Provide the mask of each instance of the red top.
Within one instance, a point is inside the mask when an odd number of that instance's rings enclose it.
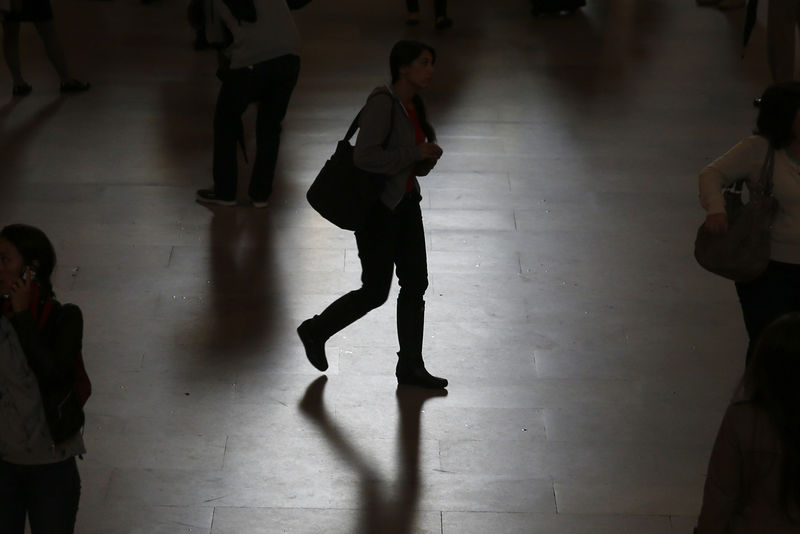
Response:
[[[415,108],[409,107],[406,111],[414,126],[415,134],[415,145],[419,145],[425,141],[425,134],[420,125],[419,119]],[[413,168],[406,183],[406,192],[412,192],[415,188],[415,178],[414,171]]]

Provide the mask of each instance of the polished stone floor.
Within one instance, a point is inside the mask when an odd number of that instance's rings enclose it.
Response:
[[[722,412],[743,366],[745,335],[733,287],[696,267],[691,254],[694,230],[703,217],[696,195],[696,171],[753,129],[752,99],[768,82],[761,22],[743,61],[739,43],[743,13],[698,8],[689,0],[595,0],[573,17],[533,19],[527,0],[450,0],[455,27],[442,34],[433,30],[431,1],[422,1],[423,24],[408,29],[401,0],[315,0],[295,16],[304,40],[301,75],[286,120],[275,194],[268,209],[203,207],[194,202],[194,190],[210,184],[212,112],[217,88],[213,53],[193,51],[183,2],[55,0],[57,23],[75,74],[94,83],[89,93],[62,98],[33,27],[23,28],[23,65],[35,92],[23,99],[0,98],[0,223],[29,222],[51,235],[61,259],[55,283],[60,299],[80,304],[86,315],[85,358],[95,389],[87,407],[87,456],[79,464],[84,484],[77,531],[83,534],[273,534],[661,534],[690,532],[699,508],[707,458]],[[400,37],[429,41],[440,52],[435,82],[426,97],[445,155],[423,186],[430,274],[425,352],[429,367],[452,381],[446,397],[396,388],[394,310],[388,304],[331,339],[326,379],[309,366],[293,329],[360,280],[353,235],[330,226],[307,205],[303,194],[372,87],[386,80],[388,49]],[[11,95],[10,80],[3,76],[0,94]],[[245,120],[249,132],[255,119],[251,108]]]

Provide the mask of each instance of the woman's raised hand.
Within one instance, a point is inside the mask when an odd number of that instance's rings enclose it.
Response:
[[[26,267],[21,278],[13,283],[10,290],[10,298],[13,312],[18,313],[28,309],[30,305],[31,285],[31,271],[30,267]]]
[[[443,150],[435,143],[426,142],[419,145],[421,153],[424,159],[438,160],[443,154]]]

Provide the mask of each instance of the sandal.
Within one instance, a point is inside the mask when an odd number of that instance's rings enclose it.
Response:
[[[25,82],[21,84],[14,84],[12,90],[12,96],[25,96],[32,92],[32,86]]]
[[[91,86],[89,82],[83,82],[73,79],[66,82],[62,82],[60,86],[60,93],[73,93],[87,91]]]

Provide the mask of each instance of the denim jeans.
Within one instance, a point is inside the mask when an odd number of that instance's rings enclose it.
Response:
[[[73,534],[81,491],[80,480],[75,457],[53,464],[33,465],[17,465],[0,460],[0,531],[4,534],[24,534],[26,515],[30,523],[32,534]]]
[[[793,312],[800,312],[800,265],[771,261],[763,274],[753,281],[745,283],[737,283],[736,287],[742,309],[745,324],[749,337],[749,341],[746,362],[750,361],[756,342],[762,330],[774,320],[786,313]]]
[[[230,69],[221,75],[222,83],[217,100],[214,119],[214,143],[213,166],[214,189],[217,197],[226,200],[235,200],[238,180],[237,163],[237,141],[242,134],[242,115],[251,103],[257,102],[259,106],[256,122],[256,149],[248,192],[251,199],[264,202],[271,194],[280,141],[281,123],[286,113],[291,95],[299,76],[300,60],[297,55],[287,55],[255,64],[252,68]]]

